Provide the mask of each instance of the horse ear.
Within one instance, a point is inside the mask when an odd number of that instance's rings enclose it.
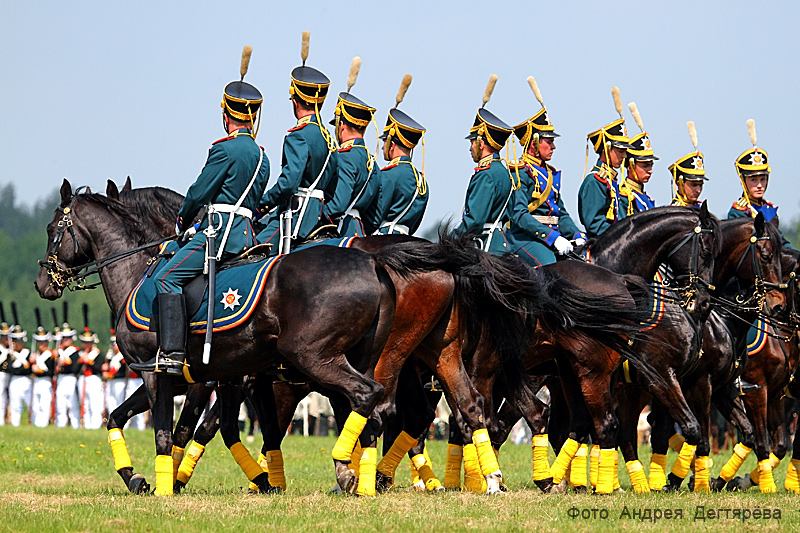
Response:
[[[777,215],[768,222],[773,225],[776,229],[779,229],[779,218]]]
[[[107,182],[106,196],[113,199],[119,200],[119,191],[115,183],[110,179],[108,179]]]
[[[123,186],[122,191],[130,191],[132,188],[131,179],[128,175],[125,183]]]
[[[707,200],[704,200],[700,208],[700,218],[702,221],[706,221],[709,217],[709,212],[707,202]]]
[[[85,190],[85,194],[92,194],[91,188],[88,186],[86,186]]]
[[[72,189],[71,185],[68,180],[64,177],[61,187],[60,191],[61,199],[61,204],[64,205],[68,204],[72,196]]]
[[[754,226],[756,235],[760,237],[765,235],[767,231],[766,227],[766,223],[763,214],[759,212],[754,220]]]

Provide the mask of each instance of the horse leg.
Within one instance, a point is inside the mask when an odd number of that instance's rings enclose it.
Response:
[[[187,476],[184,475],[185,481],[179,480],[179,474],[183,461],[186,456],[185,449],[190,440],[197,425],[204,407],[208,404],[213,390],[200,383],[188,386],[185,402],[173,434],[173,447],[172,452],[174,476],[175,480],[174,492],[179,493],[186,484],[191,476],[196,462],[196,458]],[[197,447],[192,447],[190,456],[197,453]]]
[[[152,405],[153,425],[155,432],[156,457],[155,464],[156,485],[154,493],[158,496],[172,496],[174,488],[172,450],[173,412],[174,408],[173,402],[175,383],[175,377],[165,373],[156,373],[155,378],[155,386],[149,390]]]
[[[137,494],[147,494],[150,490],[150,486],[141,474],[135,474],[122,431],[125,425],[134,415],[145,412],[150,406],[146,387],[142,385],[110,414],[107,422],[108,438],[114,460],[115,468],[130,492]]]
[[[667,482],[666,475],[667,452],[669,447],[669,439],[673,435],[675,423],[667,411],[656,399],[651,401],[651,412],[647,418],[651,426],[651,445],[652,453],[650,466],[649,485],[651,491],[662,491]]]
[[[734,447],[733,454],[721,470],[720,477],[712,481],[712,490],[721,490],[731,481],[755,445],[755,432],[751,417],[751,411],[747,411],[742,397],[738,396],[738,391],[729,385],[713,396],[714,403],[721,414],[736,427],[740,441]],[[732,489],[739,482],[735,482],[729,487]]]
[[[693,380],[684,384],[687,400],[700,425],[701,431],[701,439],[695,450],[695,461],[694,492],[709,491],[710,487],[709,483],[710,447],[709,437],[711,422],[710,418],[712,385],[710,374],[702,373]],[[673,472],[669,475],[680,477],[680,481],[676,481],[670,484],[679,486],[686,474],[681,477],[682,469],[673,467]],[[679,454],[679,459],[687,455],[683,453]]]
[[[754,484],[758,484],[762,493],[775,493],[777,489],[772,475],[773,463],[779,463],[779,460],[770,458],[769,434],[767,426],[767,388],[763,386],[755,390],[749,391],[745,397],[745,405],[753,425],[755,436],[755,445],[754,449],[758,462],[758,466],[750,475],[750,479]]]
[[[456,491],[461,490],[462,477],[463,447],[465,443],[465,439],[460,430],[461,425],[458,420],[461,417],[456,413],[451,413],[448,422],[449,431],[444,484],[445,491]]]
[[[177,494],[187,485],[192,476],[197,463],[204,453],[206,447],[220,429],[220,404],[217,399],[209,409],[201,424],[194,431],[192,444],[186,449],[177,471],[174,487],[174,492]],[[208,388],[210,397],[211,388]],[[185,405],[184,411],[187,410]],[[197,409],[200,410],[198,405]]]
[[[633,385],[629,384],[618,388],[616,392],[618,405],[617,410],[620,426],[618,438],[620,447],[633,488],[636,493],[649,493],[650,489],[648,481],[644,473],[643,466],[638,457],[638,426],[639,416],[646,403],[643,398],[641,389]]]

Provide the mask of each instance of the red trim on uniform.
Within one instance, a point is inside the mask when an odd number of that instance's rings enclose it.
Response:
[[[232,136],[228,136],[226,137],[225,137],[213,142],[212,145],[214,145],[221,142],[229,140],[235,138]]]
[[[380,170],[384,171],[394,167],[398,166],[398,163],[394,163],[396,164],[391,164],[384,167]]]
[[[294,127],[286,131],[291,132],[297,131],[299,130],[311,123],[312,122],[308,122],[301,124]]]
[[[738,205],[738,201],[732,204],[732,206],[735,210],[744,212],[748,211],[748,208],[746,207],[741,207]]]
[[[162,289],[165,289],[164,284],[164,278],[170,273],[178,267],[190,257],[194,253],[205,246],[205,242],[193,250],[179,263],[173,266],[170,270],[160,277],[160,282],[162,286]]]
[[[521,251],[525,252],[527,255],[539,264],[539,266],[533,268],[540,268],[542,265],[540,261],[523,248],[522,247]]]
[[[350,151],[353,147],[355,145],[350,145],[350,146],[343,148],[341,148],[337,151],[340,152],[345,152]]]

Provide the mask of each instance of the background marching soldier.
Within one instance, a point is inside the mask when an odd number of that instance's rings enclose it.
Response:
[[[117,344],[114,328],[111,329],[110,343],[103,366],[103,374],[105,379],[107,412],[109,415],[129,396],[142,384],[141,380],[136,373],[130,370]],[[144,429],[144,414],[139,414],[130,421],[126,427],[131,426],[137,429]]]
[[[88,323],[88,305],[84,303],[83,308],[84,321],[85,327],[79,338],[81,342],[81,349],[79,355],[79,362],[81,366],[78,384],[81,407],[81,416],[83,427],[89,429],[98,429],[102,425],[104,400],[102,374],[102,367],[106,359],[97,346],[98,339],[96,334],[90,330]]]
[[[76,331],[70,326],[68,322],[64,322],[60,330],[61,338],[58,354],[56,397],[56,427],[65,427],[68,423],[74,428],[78,428],[80,424],[80,406],[77,391],[77,382],[80,369],[78,348],[74,344],[76,337]]]
[[[33,338],[36,344],[36,350],[31,356],[31,368],[33,375],[33,397],[31,409],[31,419],[34,426],[45,427],[49,424],[52,416],[53,379],[57,362],[57,351],[49,349],[49,343],[51,339],[51,335],[43,326],[39,325]]]
[[[10,425],[20,426],[22,413],[25,405],[30,411],[31,384],[30,350],[23,345],[27,340],[27,333],[17,324],[12,327],[9,336],[12,344],[8,356],[8,371],[10,378],[8,389],[9,398]]]
[[[10,379],[10,375],[7,371],[8,365],[8,354],[11,346],[8,335],[10,332],[10,327],[7,323],[2,302],[0,302],[0,426],[5,425],[8,402],[8,384]]]

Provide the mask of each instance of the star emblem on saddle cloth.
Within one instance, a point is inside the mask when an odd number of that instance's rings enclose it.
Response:
[[[222,300],[220,300],[220,303],[224,304],[224,309],[229,309],[234,310],[240,303],[241,296],[238,292],[238,289],[234,290],[230,286],[227,291],[222,294]]]
[[[697,156],[698,157],[694,157],[692,163],[695,169],[699,169],[697,170],[703,169],[703,160],[701,157]]]
[[[763,164],[763,157],[760,153],[756,151],[756,152],[752,153],[750,157],[751,163],[753,165],[759,165]]]

